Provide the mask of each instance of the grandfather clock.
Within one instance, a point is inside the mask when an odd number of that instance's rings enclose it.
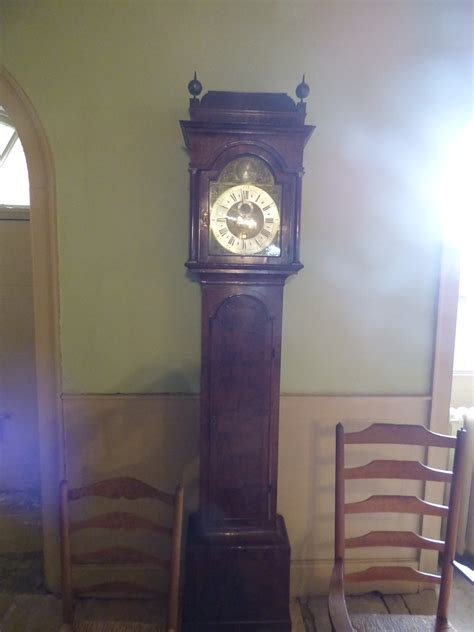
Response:
[[[200,434],[200,492],[199,511],[190,517],[186,548],[183,630],[291,630],[289,611],[290,548],[283,517],[276,513],[281,333],[283,289],[287,277],[300,271],[299,248],[303,148],[314,128],[304,124],[306,109],[304,101],[310,90],[304,81],[297,87],[298,104],[284,93],[243,93],[210,91],[200,100],[201,85],[195,76],[188,86],[190,93],[190,120],[180,122],[190,159],[190,253],[186,266],[199,280],[202,290],[202,329]]]

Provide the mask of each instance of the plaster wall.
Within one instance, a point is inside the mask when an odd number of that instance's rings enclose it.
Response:
[[[432,188],[446,138],[464,124],[469,104],[470,3],[174,1],[60,2],[52,0],[7,2],[3,4],[3,62],[30,97],[43,123],[52,148],[57,176],[63,387],[67,393],[162,392],[199,392],[199,288],[186,277],[183,266],[187,253],[187,161],[177,119],[187,117],[187,83],[196,68],[205,89],[292,92],[304,71],[312,90],[308,103],[308,122],[319,125],[306,150],[301,257],[306,269],[287,286],[284,317],[282,391],[291,393],[336,394],[428,394],[430,386],[439,254],[439,235]]]

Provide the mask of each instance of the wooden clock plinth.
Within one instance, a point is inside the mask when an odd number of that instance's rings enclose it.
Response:
[[[202,533],[198,524],[198,514],[190,518],[186,554],[186,581],[183,608],[183,630],[244,630],[250,632],[274,631],[291,632],[291,623],[289,609],[289,582],[290,548],[283,518],[278,516],[275,530],[272,534],[222,537],[218,539],[208,539]]]
[[[300,271],[299,236],[303,147],[314,127],[304,125],[305,103],[295,104],[288,95],[210,92],[200,100],[193,98],[190,105],[191,120],[180,122],[190,155],[190,256],[186,265],[202,286],[200,448],[200,489],[199,512],[190,517],[186,547],[183,627],[184,631],[205,630],[290,631],[289,598],[290,547],[284,521],[276,512],[281,343],[283,290],[287,277]],[[194,98],[201,90],[196,79],[189,86]],[[308,94],[305,82],[299,96]]]

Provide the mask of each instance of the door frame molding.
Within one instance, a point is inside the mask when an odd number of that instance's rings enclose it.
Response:
[[[449,413],[453,375],[453,368],[460,273],[460,253],[458,248],[444,237],[441,254],[435,334],[433,345],[433,361],[431,381],[431,401],[429,421],[429,429],[434,432],[445,434],[451,434],[451,427],[449,421]],[[438,539],[442,528],[441,519],[433,516],[422,516],[422,536],[430,538]],[[420,561],[419,570],[426,572],[437,572],[438,560],[438,553],[423,548],[420,552]],[[443,504],[444,500],[444,485],[441,489],[436,483],[428,482],[425,486],[425,496],[432,502]],[[431,448],[428,452],[428,466],[440,469],[448,469],[446,458],[435,449]]]
[[[56,215],[55,174],[52,153],[42,124],[30,100],[12,76],[4,67],[0,65],[0,100],[15,126],[24,149],[28,168],[30,195],[30,226],[32,258],[36,369],[42,505],[43,542],[44,566],[46,582],[50,590],[59,591],[60,575],[58,489],[63,467],[60,346],[59,337],[59,298]]]

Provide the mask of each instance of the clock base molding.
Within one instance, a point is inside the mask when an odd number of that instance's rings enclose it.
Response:
[[[182,627],[183,631],[228,629],[255,632],[263,630],[291,632],[291,622],[289,608],[290,548],[283,516],[277,515],[276,529],[265,538],[260,534],[243,534],[239,536],[231,535],[227,539],[223,533],[216,544],[216,536],[208,537],[200,528],[199,514],[192,514],[189,521],[187,543]]]

